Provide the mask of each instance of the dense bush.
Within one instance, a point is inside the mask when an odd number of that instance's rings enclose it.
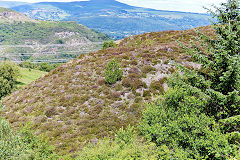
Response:
[[[37,69],[39,69],[41,71],[49,72],[54,69],[63,64],[59,63],[60,64],[49,64],[51,63],[43,62],[45,63],[40,63],[38,67],[37,65]]]
[[[17,65],[12,62],[8,61],[2,61],[4,62],[0,62],[0,99],[5,96],[12,92],[15,87],[17,79],[19,76],[19,70],[17,66]]]
[[[33,63],[32,63],[29,61],[25,61],[19,64],[19,66],[23,68],[35,69],[37,66]]]
[[[163,144],[167,146],[171,149],[175,149],[175,147],[182,150],[182,151],[188,158],[197,159],[208,159],[206,158],[215,159],[222,159],[231,154],[228,152],[230,149],[226,135],[222,134],[220,129],[216,122],[211,118],[202,113],[199,109],[207,103],[202,100],[195,98],[193,92],[178,88],[174,88],[176,89],[171,89],[163,96],[163,100],[160,100],[156,103],[152,103],[147,105],[147,109],[143,114],[143,120],[140,126],[140,130],[145,137],[154,142],[159,146],[163,145]]]
[[[223,119],[219,121],[221,125],[222,130],[226,133],[229,132],[233,132],[235,131],[240,132],[240,115],[236,115],[238,116],[234,116],[229,118]]]
[[[110,41],[104,41],[104,43],[102,49],[104,49],[104,50],[111,47],[116,47],[116,43],[112,40]]]
[[[105,79],[107,83],[112,84],[121,79],[122,77],[122,70],[119,63],[115,60],[114,59],[110,61],[107,65],[105,71]]]

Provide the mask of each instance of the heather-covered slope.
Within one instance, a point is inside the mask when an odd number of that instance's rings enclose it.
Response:
[[[38,135],[43,135],[49,138],[51,143],[55,145],[57,150],[63,154],[67,152],[74,152],[90,140],[94,140],[101,137],[114,135],[116,130],[122,126],[133,125],[137,123],[141,116],[141,111],[144,107],[144,103],[156,98],[156,95],[163,93],[167,86],[164,81],[166,77],[175,70],[168,61],[173,60],[182,63],[190,67],[198,67],[198,65],[190,62],[191,57],[179,54],[183,52],[176,41],[188,42],[194,33],[193,29],[186,31],[170,31],[149,33],[142,35],[127,38],[121,41],[117,48],[111,48],[86,55],[83,55],[76,59],[50,72],[49,74],[7,97],[3,101],[5,107],[2,114],[11,122],[13,127],[17,128],[23,125],[27,122],[31,123],[33,131]],[[123,70],[123,79],[112,85],[105,84],[104,75],[104,70],[106,65],[111,59],[115,59],[120,63]],[[206,27],[202,29],[208,34],[212,33],[210,27]]]
[[[11,23],[18,22],[22,21],[20,22],[37,22],[37,21],[30,18],[24,15],[12,10],[0,7],[0,23],[6,22]]]

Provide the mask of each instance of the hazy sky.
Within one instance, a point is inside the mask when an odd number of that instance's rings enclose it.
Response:
[[[117,0],[117,1],[129,4],[134,6],[145,7],[156,9],[165,10],[177,11],[192,12],[197,12],[202,13],[206,11],[206,10],[203,9],[203,6],[208,7],[212,4],[214,4],[216,5],[222,2],[226,2],[226,0]],[[86,0],[5,0],[8,1],[22,1],[34,3],[34,2],[53,1],[63,2],[78,1],[88,1]],[[1,2],[3,0],[0,0],[0,4]]]

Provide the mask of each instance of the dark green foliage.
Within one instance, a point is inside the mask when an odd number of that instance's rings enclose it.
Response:
[[[213,11],[212,13],[218,20],[216,24],[213,25],[217,35],[215,40],[208,37],[199,32],[199,38],[197,39],[201,45],[197,45],[197,43],[192,43],[192,47],[188,48],[184,47],[196,62],[202,64],[201,70],[190,70],[182,69],[185,73],[184,77],[182,81],[187,84],[200,89],[209,97],[208,99],[209,103],[206,107],[206,112],[211,115],[214,115],[217,119],[221,119],[229,117],[240,114],[239,106],[240,104],[239,89],[240,85],[240,66],[239,55],[240,31],[239,27],[240,23],[240,17],[239,2],[236,0],[228,0],[227,3],[223,3],[221,7],[214,13]]]
[[[239,151],[240,139],[240,133],[238,132],[232,132],[227,134],[228,137],[227,137],[230,144],[233,144],[233,147],[235,147],[237,151],[237,148]],[[240,156],[239,154],[238,156]]]
[[[23,68],[35,69],[37,66],[33,63],[32,63],[29,61],[25,61],[19,64],[19,66]]]
[[[140,125],[140,129],[143,135],[148,139],[154,142],[159,146],[166,145],[170,150],[180,149],[183,155],[187,156],[187,158],[196,159],[224,159],[224,157],[231,155],[229,151],[231,150],[225,135],[221,133],[220,129],[216,122],[211,118],[200,112],[199,108],[206,104],[203,99],[201,100],[194,97],[194,92],[190,90],[186,90],[178,88],[174,88],[176,89],[171,89],[164,95],[163,100],[160,100],[156,103],[152,103],[147,105],[147,109],[143,113],[143,120]],[[170,159],[177,155],[173,154]]]
[[[230,132],[234,132],[235,131],[240,132],[240,115],[236,115],[238,116],[234,116],[229,118],[223,119],[219,121],[221,125],[222,130],[226,133]]]
[[[41,63],[39,66],[39,70],[42,71],[48,72],[52,70],[52,68],[50,64],[48,63]]]
[[[107,83],[112,84],[121,79],[122,77],[122,70],[119,63],[115,60],[114,59],[110,61],[107,65],[105,71],[105,79]]]
[[[17,66],[17,65],[12,62],[8,61],[3,61],[5,62],[0,62],[0,99],[5,96],[12,92],[16,85],[17,78],[19,77],[19,70]]]
[[[116,43],[112,40],[110,41],[104,41],[104,43],[102,49],[104,49],[104,50],[111,47],[115,48],[116,47]]]
[[[61,63],[57,64],[49,64],[51,63],[43,62],[45,63],[40,63],[39,66],[38,65],[36,69],[39,69],[41,71],[49,72],[54,69],[60,66],[61,65],[63,65]]]
[[[54,43],[59,44],[64,44],[64,41],[62,39],[58,39],[54,41],[56,42]]]

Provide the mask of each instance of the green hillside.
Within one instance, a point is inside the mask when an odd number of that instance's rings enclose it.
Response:
[[[167,88],[165,80],[168,75],[174,72],[174,67],[170,64],[170,60],[174,60],[190,67],[198,65],[190,62],[191,58],[188,56],[180,55],[183,51],[176,41],[189,42],[191,35],[195,35],[193,30],[186,31],[177,31],[155,32],[132,37],[125,39],[115,48],[111,48],[83,55],[72,61],[52,71],[48,74],[23,89],[16,92],[3,100],[5,107],[3,112],[4,116],[11,122],[13,127],[17,127],[21,126],[27,122],[32,122],[32,128],[37,135],[42,135],[50,138],[50,142],[56,146],[56,150],[63,154],[77,151],[91,139],[107,136],[113,136],[118,129],[122,126],[133,125],[138,123],[143,108],[145,103],[155,99],[157,94],[162,94]],[[122,80],[112,85],[106,84],[104,78],[104,72],[106,64],[112,59],[116,59],[120,64],[123,70],[123,76]],[[203,30],[209,34],[213,31],[208,27]]]
[[[33,69],[24,68],[20,68],[20,76],[18,80],[19,87],[23,87],[27,85],[41,77],[47,74],[47,72],[45,72]]]
[[[68,22],[46,21],[39,21],[31,19],[15,11],[3,8],[0,8],[0,59],[9,59],[13,61],[18,62],[24,61],[28,59],[35,62],[44,61],[44,60],[56,62],[66,62],[80,54],[100,49],[102,41],[109,40],[109,38],[107,35],[78,24],[75,22]]]

